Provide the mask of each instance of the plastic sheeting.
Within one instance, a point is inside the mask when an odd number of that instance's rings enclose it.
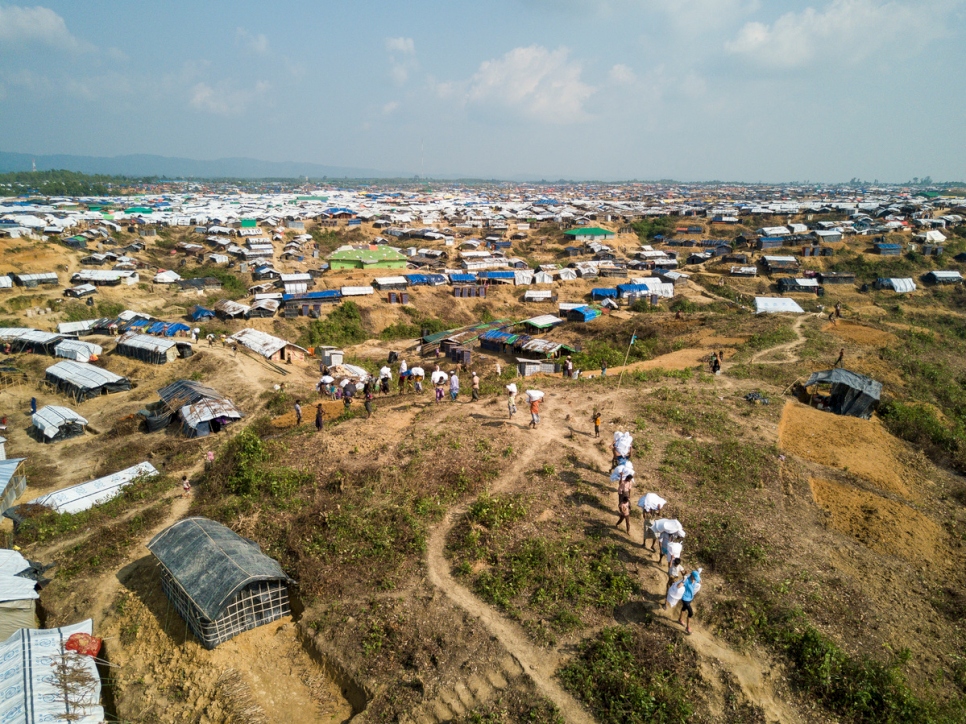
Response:
[[[650,513],[658,511],[666,505],[667,501],[655,493],[649,492],[640,498],[637,503],[638,507],[642,508],[645,513]]]
[[[833,413],[868,419],[877,405],[881,395],[882,383],[849,370],[836,368],[831,370],[814,372],[804,384],[806,388],[820,384],[831,385],[829,408]]]
[[[617,453],[622,456],[626,456],[629,455],[633,442],[633,438],[629,432],[615,431],[614,436],[614,446]]]
[[[611,482],[618,482],[625,478],[634,476],[635,472],[633,464],[629,461],[627,461],[615,467],[611,474],[610,478]]]
[[[120,493],[121,489],[143,476],[152,477],[159,474],[153,465],[147,462],[143,462],[108,476],[46,494],[27,503],[46,506],[58,513],[76,513],[108,501]]]
[[[756,314],[767,313],[795,313],[800,314],[805,312],[794,299],[775,297],[755,297]]]
[[[49,405],[40,409],[32,415],[32,421],[35,428],[41,432],[47,438],[53,438],[60,434],[64,426],[70,427],[75,424],[87,426],[88,420],[69,408],[61,406]]]
[[[99,724],[105,720],[105,713],[100,704],[101,689],[100,678],[93,658],[79,655],[76,659],[90,674],[93,686],[85,698],[67,704],[61,691],[52,675],[52,663],[65,653],[65,645],[69,637],[76,633],[93,634],[93,622],[89,619],[80,623],[55,629],[22,629],[0,644],[0,679],[3,683],[3,691],[0,696],[0,722],[7,724],[35,724],[63,721],[66,710],[78,718],[71,719],[76,724]]]
[[[651,527],[657,534],[666,533],[679,536],[683,538],[686,534],[681,523],[676,519],[659,519],[653,523]]]

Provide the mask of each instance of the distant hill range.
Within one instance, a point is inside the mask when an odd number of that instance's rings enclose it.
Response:
[[[275,162],[246,158],[226,158],[211,160],[200,160],[143,154],[102,157],[67,155],[35,155],[0,151],[0,173],[19,171],[31,171],[36,163],[36,170],[66,170],[84,173],[140,177],[159,176],[173,179],[188,178],[287,178],[309,177],[316,179],[327,178],[388,178],[394,175],[374,169],[332,166],[300,162]]]

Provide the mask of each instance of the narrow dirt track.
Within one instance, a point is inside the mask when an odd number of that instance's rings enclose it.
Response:
[[[786,364],[800,361],[800,357],[796,354],[792,354],[792,350],[805,343],[806,339],[804,335],[801,331],[801,326],[808,317],[817,315],[801,315],[796,320],[792,328],[796,336],[796,340],[765,349],[758,352],[751,358],[750,363],[755,364]],[[788,358],[783,360],[763,360],[762,357],[777,351],[781,351],[785,352]]]

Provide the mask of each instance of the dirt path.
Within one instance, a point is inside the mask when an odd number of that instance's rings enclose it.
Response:
[[[758,351],[750,360],[750,364],[786,364],[800,361],[800,357],[792,352],[793,349],[805,343],[806,339],[804,335],[801,331],[801,327],[805,320],[810,316],[819,316],[817,315],[800,315],[796,320],[792,328],[796,336],[796,340]],[[762,357],[777,351],[781,351],[786,353],[787,359],[777,360],[763,360]]]
[[[480,620],[489,633],[496,638],[517,661],[542,694],[557,706],[565,720],[573,724],[593,724],[594,720],[577,700],[564,690],[555,679],[555,674],[561,663],[561,657],[554,652],[532,644],[518,626],[479,599],[452,577],[449,564],[444,551],[447,537],[458,517],[468,509],[468,504],[450,510],[440,525],[436,527],[427,544],[426,566],[429,581],[438,588],[458,607]],[[517,458],[515,468],[522,472],[530,465],[537,450],[542,447],[535,439],[525,452]],[[507,476],[490,489],[496,491],[508,486],[514,480]],[[550,440],[546,428],[534,432],[540,437]]]

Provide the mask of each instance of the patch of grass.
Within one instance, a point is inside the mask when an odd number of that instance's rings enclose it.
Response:
[[[70,322],[109,317],[115,317],[121,313],[125,308],[123,304],[106,300],[102,300],[97,302],[94,306],[88,306],[83,303],[74,301],[64,304],[61,310],[64,315],[64,320]]]
[[[683,475],[692,476],[698,488],[707,487],[726,500],[737,494],[776,483],[778,474],[777,450],[739,441],[734,438],[725,437],[718,442],[704,443],[693,440],[673,440],[665,447],[665,456],[659,469],[664,475],[679,479]]]
[[[209,487],[221,486],[227,493],[244,497],[259,497],[268,496],[279,499],[289,498],[302,485],[311,479],[304,473],[278,464],[279,444],[264,441],[251,424],[226,444],[222,452],[222,465],[215,468],[222,475],[209,475]]]
[[[386,341],[417,338],[427,334],[432,334],[456,327],[458,324],[426,315],[415,308],[403,305],[402,310],[411,318],[411,322],[398,321],[383,329],[379,334],[379,338]]]
[[[528,511],[520,495],[498,496],[492,496],[488,494],[483,494],[470,506],[467,516],[472,522],[481,525],[490,530],[495,530],[506,525],[511,524],[525,517]]]
[[[682,646],[669,630],[654,626],[606,627],[594,638],[581,644],[579,652],[558,674],[565,688],[586,704],[596,719],[603,724],[681,724],[688,721],[694,713],[689,690],[696,684],[696,656],[689,648]]]
[[[745,576],[765,561],[769,551],[768,546],[763,542],[752,540],[746,528],[738,517],[714,513],[699,520],[696,526],[691,529],[690,544],[693,548],[697,558],[711,570],[732,577]]]
[[[692,391],[678,390],[662,387],[652,394],[649,401],[641,409],[644,417],[656,422],[671,423],[687,434],[710,431],[717,433],[731,432],[735,426],[724,412],[712,402],[702,400],[700,394]]]

